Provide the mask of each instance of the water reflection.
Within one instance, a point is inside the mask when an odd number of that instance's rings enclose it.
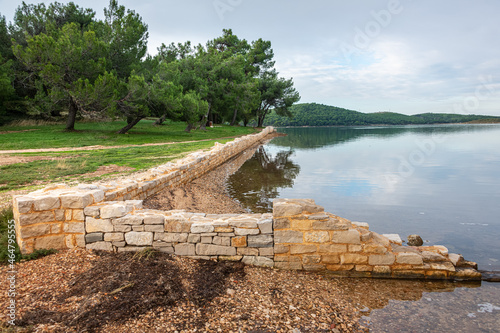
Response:
[[[231,196],[239,201],[243,207],[251,210],[256,213],[272,212],[272,200],[278,197],[280,189],[293,187],[294,181],[300,171],[300,166],[290,160],[293,153],[293,149],[284,150],[280,151],[273,157],[266,147],[259,147],[252,157],[237,172],[230,176],[228,183],[228,190]]]
[[[435,133],[442,135],[457,133],[466,133],[481,132],[493,130],[498,130],[498,125],[457,125],[421,125],[399,126],[382,126],[360,127],[320,127],[280,128],[279,131],[289,135],[273,139],[272,145],[284,147],[288,147],[300,149],[315,149],[349,142],[368,137],[377,138],[392,138],[406,134],[425,135],[431,135]]]

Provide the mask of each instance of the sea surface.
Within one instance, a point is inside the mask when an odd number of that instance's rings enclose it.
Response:
[[[481,270],[500,270],[500,125],[466,125],[278,128],[288,136],[276,138],[262,147],[228,181],[230,194],[251,212],[268,212],[272,210],[272,200],[276,198],[312,198],[327,211],[354,221],[370,223],[370,230],[380,233],[398,233],[404,241],[409,234],[418,234],[424,239],[425,245],[444,245],[453,253],[460,253],[468,260],[477,262]],[[366,321],[373,332],[437,332],[452,329],[459,332],[500,332],[500,283],[467,284],[426,282],[352,279],[346,289],[364,312]],[[373,296],[385,302],[373,302]]]

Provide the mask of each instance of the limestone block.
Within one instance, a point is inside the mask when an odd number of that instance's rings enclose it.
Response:
[[[348,230],[350,227],[350,223],[331,218],[329,220],[325,221],[313,221],[312,225],[312,229],[315,230],[336,230],[334,231]]]
[[[165,217],[165,231],[170,232],[190,232],[193,223],[188,221],[187,219],[181,216],[175,215],[171,216],[169,216]]]
[[[201,243],[207,244],[211,244],[212,242],[212,237],[210,236],[201,236]]]
[[[191,226],[191,228],[190,232],[193,233],[209,233],[214,231],[214,226],[210,224],[206,223],[194,223]]]
[[[326,265],[326,269],[330,271],[337,272],[343,272],[350,271],[354,269],[355,265],[349,264],[344,265],[340,264],[335,265],[335,264],[333,265]]]
[[[434,262],[430,263],[430,268],[434,270],[440,270],[453,272],[455,271],[455,267],[451,262],[445,261],[447,262]]]
[[[210,256],[217,255],[232,256],[237,254],[236,252],[236,248],[234,247],[222,246],[211,244],[205,244],[199,243],[197,244],[196,245],[196,254],[199,255],[206,255]]]
[[[112,219],[112,223],[115,225],[121,224],[128,225],[142,225],[143,223],[143,217],[139,215],[135,215],[129,214],[122,217]],[[101,211],[101,216],[102,214],[102,209]]]
[[[113,248],[111,243],[109,242],[94,242],[96,243],[86,244],[86,249],[91,250],[111,251],[113,251]]]
[[[238,249],[237,247],[237,255],[243,255],[254,256],[258,256],[259,254],[259,250],[256,248],[239,247]]]
[[[396,263],[402,264],[419,265],[423,265],[423,259],[421,255],[414,253],[398,253],[397,256]]]
[[[86,243],[90,243],[99,242],[104,240],[104,234],[102,233],[89,233],[85,235],[85,241]]]
[[[390,243],[393,243],[398,245],[402,245],[402,242],[401,237],[397,234],[384,234],[381,236],[387,237],[385,238],[389,239]]]
[[[390,265],[394,264],[395,260],[395,255],[391,253],[387,253],[383,255],[370,255],[369,258],[369,264],[379,266]]]
[[[147,246],[124,246],[126,247],[121,247],[117,248],[118,253],[125,252],[137,252],[145,250],[151,248]]]
[[[324,253],[340,253],[347,252],[347,245],[333,244],[320,244],[318,250],[319,252]]]
[[[322,260],[322,263],[329,264],[339,264],[340,262],[340,256],[338,255],[323,255],[321,256]]]
[[[302,206],[298,204],[294,204],[283,202],[276,202],[276,199],[273,204],[273,216],[276,217],[284,217],[298,215],[302,213]]]
[[[91,217],[87,217],[86,220],[85,225],[85,229],[87,233],[102,232],[110,232],[114,231],[113,225],[109,219],[95,219]]]
[[[212,242],[213,244],[227,246],[231,246],[231,237],[228,237],[214,236]]]
[[[302,264],[299,262],[275,262],[274,265],[274,267],[278,269],[289,270],[302,270]]]
[[[177,244],[174,246],[175,252],[175,254],[181,256],[194,256],[196,255],[195,246],[194,244],[186,243],[179,243],[181,244]]]
[[[109,242],[119,242],[124,240],[124,233],[114,232],[112,233],[105,233],[104,236],[104,241]]]
[[[82,221],[82,223],[85,219],[85,216],[83,210],[84,209],[73,209],[72,212],[72,220],[75,221]]]
[[[446,260],[446,258],[440,254],[436,253],[437,252],[426,251],[422,251],[421,254],[423,258],[424,262],[441,262]]]
[[[299,231],[287,230],[276,230],[275,233],[275,243],[302,243],[303,241],[303,233]]]
[[[113,225],[113,231],[116,232],[127,232],[132,231],[132,226],[128,225],[124,225],[116,224],[118,225]]]
[[[165,246],[167,247],[163,247],[155,248],[159,251],[163,253],[172,254],[176,253],[175,252],[175,251],[174,247],[170,246]]]
[[[262,256],[274,256],[274,248],[272,247],[270,248],[259,248],[259,255]]]
[[[54,222],[55,220],[55,216],[53,212],[51,211],[45,211],[41,212],[38,212],[25,214],[21,214],[19,217],[19,225],[21,226],[25,226],[33,224],[45,223],[50,222]]]
[[[363,249],[365,253],[382,254],[386,253],[388,250],[386,247],[378,243],[372,242],[370,242],[363,245]]]
[[[160,240],[169,243],[182,243],[187,242],[188,237],[188,233],[155,233],[155,240]]]
[[[274,247],[274,253],[278,254],[287,253],[288,253],[290,246],[286,245],[279,244],[275,244]]]
[[[62,249],[66,248],[65,237],[65,235],[52,235],[48,236],[35,238],[34,247],[35,250],[40,249]]]
[[[76,243],[76,246],[81,248],[85,248],[85,235],[83,234],[76,234],[71,236],[75,237],[74,238]]]
[[[190,243],[196,243],[200,242],[201,238],[200,234],[189,234],[188,236],[188,240],[186,240]]]
[[[415,247],[406,246],[402,246],[395,244],[391,244],[392,252],[397,253],[405,252],[408,253],[413,253],[420,254],[420,250],[419,252]]]
[[[373,269],[373,273],[379,275],[380,277],[380,275],[384,276],[391,275],[391,268],[388,266],[374,266]]]
[[[471,268],[457,268],[455,272],[450,272],[450,277],[451,277],[458,280],[478,280],[478,281],[482,279],[482,277],[481,273]]]
[[[303,219],[292,219],[290,222],[290,228],[294,230],[310,230],[311,228],[312,222],[311,220]]]
[[[82,222],[68,222],[64,223],[63,227],[63,231],[66,233],[85,233],[85,224],[82,220]]]
[[[360,228],[368,230],[369,228],[369,224],[365,222],[352,222],[352,224],[356,226],[358,228]]]
[[[14,200],[14,205],[17,205],[17,210],[18,208],[19,213],[23,214],[28,213],[30,212],[33,206],[34,202],[35,201],[31,198],[25,197],[15,197]]]
[[[332,238],[332,242],[335,243],[356,244],[360,244],[361,242],[360,238],[360,234],[357,230],[353,229],[349,230],[341,231],[337,231],[333,232]]]
[[[235,235],[239,236],[250,235],[256,235],[260,233],[260,230],[257,228],[253,229],[235,228],[234,227],[234,231]]]
[[[459,266],[461,262],[465,261],[464,260],[463,256],[459,254],[451,253],[448,256],[449,260],[451,261],[454,266]]]
[[[50,233],[53,234],[58,234],[63,232],[63,229],[61,224],[60,223],[56,223],[54,224],[50,224]],[[83,226],[83,223],[82,224]]]
[[[265,257],[257,256],[244,256],[241,260],[244,264],[257,266],[268,267],[273,267],[275,262],[271,259]]]
[[[308,216],[308,219],[313,220],[325,220],[329,218],[329,217],[326,213],[322,212],[324,213],[318,213],[312,214]]]
[[[153,233],[151,232],[138,232],[133,231],[125,233],[125,240],[128,245],[143,246],[148,246],[152,245],[153,239]],[[187,234],[186,237],[187,239]]]
[[[272,219],[267,219],[265,220],[260,221],[256,224],[258,224],[258,228],[260,229],[261,234],[272,234],[273,232],[273,224]]]
[[[218,226],[214,226],[214,232],[221,233],[231,233],[235,230],[231,227],[226,227]]]
[[[305,245],[299,244],[301,245],[291,245],[290,248],[290,254],[298,254],[309,253],[313,253],[317,252],[317,246],[315,245]]]
[[[88,192],[92,195],[93,199],[94,204],[95,203],[98,203],[103,201],[105,197],[105,193],[103,190],[95,189],[97,190],[92,190]]]
[[[304,241],[310,243],[323,243],[328,242],[330,237],[328,232],[326,231],[318,231],[314,232],[305,232],[304,235]]]
[[[367,264],[368,262],[368,256],[360,254],[352,253],[345,253],[340,255],[341,263],[342,264]]]
[[[284,229],[289,229],[290,227],[290,222],[288,218],[274,218],[273,221],[273,226],[275,230]]]
[[[153,224],[148,224],[144,225],[144,231],[157,232],[164,232],[164,227],[163,225]]]
[[[162,215],[145,215],[144,218],[144,224],[147,225],[164,225],[165,221],[165,217]]]
[[[62,209],[58,209],[54,211],[55,219],[57,221],[64,221],[65,219],[65,211]]]
[[[302,262],[304,266],[307,264],[317,264],[321,262],[321,256],[317,255],[305,255],[303,256],[302,257]]]
[[[455,272],[450,272],[443,270],[431,270],[429,271],[425,271],[425,278],[430,279],[437,279],[441,280],[449,278],[448,277],[448,273],[452,274]]]
[[[19,234],[22,239],[47,235],[50,233],[51,229],[51,225],[49,224],[37,224],[39,225],[35,225],[25,226],[21,228],[20,227]]]
[[[42,196],[40,197],[36,197],[34,201],[34,210],[37,211],[43,211],[57,209],[61,207],[61,203],[59,197],[47,196]]]
[[[76,193],[72,194],[63,194],[60,196],[61,202],[61,204],[63,208],[77,209],[83,209],[93,203],[93,198],[91,194],[87,193]]]
[[[369,272],[373,271],[373,266],[367,265],[355,265],[355,271],[360,272]]]
[[[245,218],[237,219],[239,218],[235,218],[233,219],[228,221],[228,224],[233,227],[238,228],[258,228],[257,222],[255,219]]]
[[[255,236],[250,235],[249,237],[248,235],[248,247],[256,247],[260,248],[273,247],[274,243],[273,236],[271,235],[253,235]]]
[[[105,206],[101,207],[100,212],[100,214],[101,218],[106,219],[113,218],[117,218],[125,216],[131,210],[128,210],[126,205],[124,204],[112,204]]]
[[[224,261],[239,261],[244,257],[240,255],[235,255],[237,256],[219,256],[219,260]]]
[[[99,217],[100,211],[101,206],[88,206],[84,208],[84,215],[92,217],[97,218]]]

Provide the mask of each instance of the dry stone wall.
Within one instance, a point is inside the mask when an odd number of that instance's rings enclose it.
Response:
[[[368,223],[353,222],[326,212],[312,200],[304,199],[276,199],[273,206],[275,268],[326,272],[340,276],[363,277],[394,278],[446,279],[467,280],[480,280],[481,276],[475,263],[466,261],[461,255],[449,253],[445,246],[423,246],[419,247],[403,246],[400,238],[397,234],[381,235],[369,230]]]
[[[394,234],[381,235],[369,230],[368,223],[353,222],[326,212],[311,199],[278,199],[273,202],[273,214],[209,214],[180,211],[162,211],[143,209],[141,200],[163,189],[187,182],[218,166],[264,139],[275,129],[267,128],[260,133],[237,139],[224,145],[216,144],[210,151],[193,153],[181,160],[152,169],[134,179],[107,184],[80,185],[73,188],[63,185],[57,185],[25,195],[14,197],[13,204],[18,243],[24,254],[40,248],[54,248],[59,249],[81,247],[89,249],[122,252],[153,248],[166,253],[195,258],[240,261],[248,264],[286,269],[324,272],[336,275],[362,277],[479,280],[481,276],[475,263],[466,261],[461,255],[449,253],[445,246],[403,246],[400,237]]]
[[[208,151],[195,152],[182,159],[159,166],[139,175],[135,175],[133,179],[127,179],[110,183],[102,184],[80,185],[76,187],[70,187],[64,184],[52,186],[29,194],[14,197],[13,202],[14,217],[16,222],[17,240],[22,252],[29,253],[36,249],[49,248],[60,249],[78,247],[85,247],[85,240],[84,209],[90,205],[113,201],[142,200],[166,188],[170,188],[190,181],[215,168],[254,145],[262,141],[270,134],[275,131],[273,127],[267,127],[259,133],[238,138],[225,144],[215,143],[214,147]]]

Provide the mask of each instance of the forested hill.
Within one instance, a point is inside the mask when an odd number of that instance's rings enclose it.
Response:
[[[306,104],[297,104],[291,107],[292,118],[278,116],[274,112],[268,115],[265,120],[265,125],[280,126],[340,126],[363,125],[396,125],[419,124],[454,123],[462,123],[474,121],[492,120],[494,122],[500,122],[500,117],[485,116],[477,115],[469,115],[434,113],[425,113],[410,116],[392,112],[363,113],[355,111],[337,107],[313,103]]]

